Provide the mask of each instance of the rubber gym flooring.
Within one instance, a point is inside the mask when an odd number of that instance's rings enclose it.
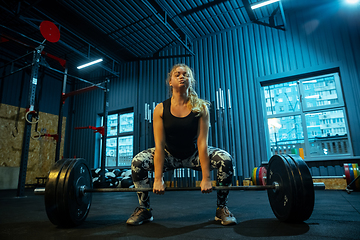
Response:
[[[26,189],[25,196],[20,198],[16,197],[16,190],[0,190],[0,240],[15,239],[120,239],[241,239],[327,239],[360,239],[360,192],[355,192],[348,194],[344,191],[324,190],[315,192],[315,206],[311,217],[307,221],[297,224],[287,224],[276,219],[270,207],[266,191],[231,191],[229,198],[229,208],[237,218],[239,224],[232,226],[223,226],[218,222],[214,221],[216,201],[216,193],[204,194],[196,191],[174,192],[168,192],[161,196],[151,193],[151,202],[153,210],[154,221],[140,226],[128,226],[125,222],[137,205],[137,198],[135,193],[94,193],[92,204],[88,217],[81,225],[75,228],[65,229],[59,228],[51,223],[48,219],[44,207],[44,197],[33,194],[32,189]]]

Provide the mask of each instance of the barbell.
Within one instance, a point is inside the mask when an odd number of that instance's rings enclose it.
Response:
[[[55,225],[63,227],[72,227],[77,226],[84,222],[89,212],[92,199],[92,193],[101,192],[133,192],[152,191],[152,188],[93,188],[91,172],[85,160],[80,158],[76,159],[63,159],[56,162],[52,167],[49,173],[45,188],[38,188],[33,191],[37,195],[45,195],[45,207],[48,218]],[[267,185],[247,186],[217,186],[212,188],[215,190],[267,190],[269,201],[274,214],[280,221],[291,222],[302,222],[310,218],[314,207],[314,189],[325,189],[325,185],[321,183],[314,184],[308,167],[304,161],[297,155],[273,155],[269,161],[267,172]],[[200,187],[189,187],[185,188],[166,188],[166,191],[185,191],[200,190]]]

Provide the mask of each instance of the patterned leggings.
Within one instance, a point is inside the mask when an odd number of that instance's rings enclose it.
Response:
[[[133,181],[136,188],[149,188],[150,186],[148,176],[148,171],[154,171],[154,156],[155,148],[150,148],[139,153],[133,158],[131,168]],[[229,186],[232,182],[233,171],[232,158],[226,151],[212,147],[208,147],[208,153],[210,161],[210,170],[216,169],[218,170],[217,177],[217,184],[221,186]],[[199,156],[197,151],[190,157],[186,159],[178,159],[172,156],[169,152],[165,150],[164,168],[164,172],[176,169],[177,168],[190,168],[194,170],[201,171]],[[217,207],[223,207],[227,205],[229,190],[219,190],[217,193]],[[137,192],[138,196],[140,207],[145,208],[150,208],[150,200],[148,192]]]

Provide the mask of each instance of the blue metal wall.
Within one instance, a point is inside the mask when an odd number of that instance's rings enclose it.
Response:
[[[235,148],[233,152],[237,168],[237,176],[249,177],[252,169],[269,159],[265,132],[266,132],[260,93],[261,83],[275,81],[288,77],[315,72],[334,67],[340,71],[350,127],[350,131],[355,155],[359,157],[359,116],[360,108],[353,103],[359,102],[360,47],[358,43],[360,39],[360,23],[352,22],[351,15],[331,13],[325,14],[320,8],[319,12],[314,11],[305,13],[293,12],[287,14],[287,32],[253,24],[199,39],[193,42],[194,57],[187,57],[135,62],[120,66],[121,78],[112,80],[110,87],[110,108],[114,110],[133,107],[135,112],[135,153],[152,146],[152,124],[145,120],[145,106],[152,110],[154,105],[169,97],[165,82],[167,74],[175,63],[184,62],[194,69],[199,96],[215,104],[211,107],[216,108],[216,90],[223,89],[226,97],[230,88],[233,119],[234,144]],[[100,91],[76,96],[74,126],[95,124],[96,115],[102,111],[102,95]],[[87,158],[91,162],[94,157],[94,134],[88,131],[79,131],[74,134],[71,153]],[[343,175],[342,161],[308,163],[314,175]],[[221,139],[229,138],[229,127],[218,126],[218,121],[210,127],[215,129],[211,135],[210,144],[217,146],[221,143]],[[185,54],[184,50],[179,47],[164,51],[163,56]],[[224,122],[229,123],[228,101],[225,101]],[[231,147],[228,140],[222,147],[230,151]],[[321,19],[317,18],[321,12]],[[358,159],[348,161],[358,161]]]
[[[60,98],[62,89],[62,78],[63,77],[51,74],[50,70],[45,70],[45,75],[43,75],[44,68],[40,68],[38,76],[38,83],[36,92],[36,96],[35,101],[40,96],[39,107],[40,112],[44,112],[59,115]],[[19,106],[25,109],[28,100],[29,94],[29,87],[30,81],[31,67],[24,70],[13,74],[1,80],[3,85],[2,96],[1,103],[15,106]],[[4,76],[11,74],[11,66],[9,65],[0,70],[0,77],[5,72]],[[68,105],[66,103],[65,108],[65,118],[67,115],[67,109]],[[19,68],[14,67],[13,71],[15,71]],[[42,76],[44,80],[40,80]],[[22,83],[22,78],[23,80],[23,86]]]
[[[73,119],[70,128],[69,136],[71,134],[71,143],[69,147],[65,152],[65,157],[72,157],[74,156],[84,158],[89,162],[90,166],[97,166],[99,159],[99,152],[94,150],[99,148],[98,141],[100,133],[93,134],[95,133],[91,130],[87,129],[75,130],[74,127],[100,126],[100,116],[104,110],[104,90],[100,89],[95,89],[95,90],[78,95],[72,97],[74,101],[73,108]],[[116,111],[124,109],[133,108],[135,113],[138,113],[137,106],[138,91],[137,87],[139,78],[138,63],[129,63],[116,70],[120,73],[120,78],[109,76],[105,70],[97,72],[90,77],[97,80],[93,82],[104,82],[107,78],[101,76],[106,76],[110,79],[109,90],[109,107],[108,109],[110,113]],[[78,84],[75,89],[80,89],[90,85],[87,84]],[[139,117],[135,115],[135,123]],[[135,128],[135,135],[139,129]]]

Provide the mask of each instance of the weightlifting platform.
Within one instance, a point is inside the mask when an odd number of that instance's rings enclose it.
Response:
[[[343,239],[360,239],[360,192],[353,192],[349,194],[344,191],[331,190],[315,191],[315,203],[313,213],[309,219],[301,223],[292,224],[279,221],[274,215],[270,207],[266,190],[250,191],[230,191],[228,207],[236,217],[238,221],[237,225],[225,227],[218,222],[214,221],[216,206],[216,193],[205,194],[195,191],[167,192],[162,196],[151,194],[151,206],[153,210],[154,221],[140,226],[127,226],[126,221],[138,204],[135,192],[110,193],[106,192],[94,194],[91,209],[86,220],[79,226],[71,229],[57,227],[49,221],[44,208],[44,196],[34,194],[34,189],[25,189],[25,197],[16,197],[16,190],[0,190],[0,240],[15,239],[150,239],[254,239],[312,239],[316,240]]]

